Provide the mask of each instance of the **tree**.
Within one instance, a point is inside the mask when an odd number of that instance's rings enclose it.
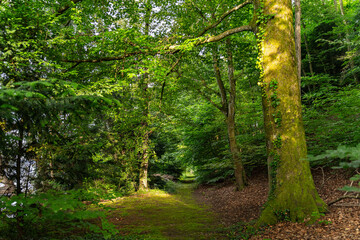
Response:
[[[268,157],[268,165],[270,190],[268,200],[257,224],[271,224],[282,220],[286,217],[294,221],[301,221],[312,214],[325,211],[326,206],[319,196],[315,188],[308,161],[306,161],[307,151],[301,111],[301,99],[297,74],[294,39],[293,14],[290,0],[267,0],[257,2],[258,16],[271,16],[259,26],[258,33],[260,40],[261,61],[263,70],[261,82],[263,94],[263,109]]]

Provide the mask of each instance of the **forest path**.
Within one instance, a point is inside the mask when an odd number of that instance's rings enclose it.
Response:
[[[118,199],[106,203],[105,205],[115,208],[109,212],[108,218],[111,223],[115,224],[120,232],[121,239],[201,239],[225,239],[221,231],[223,228],[218,222],[215,215],[208,206],[198,204],[192,195],[194,184],[175,183],[176,194],[170,194],[160,190],[151,190],[137,193],[131,196]]]

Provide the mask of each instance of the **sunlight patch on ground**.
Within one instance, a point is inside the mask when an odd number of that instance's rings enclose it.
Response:
[[[208,208],[197,204],[193,199],[191,194],[193,185],[188,184],[178,184],[177,189],[177,194],[169,194],[160,190],[154,190],[144,191],[135,194],[129,197],[125,197],[110,201],[105,202],[104,205],[114,208],[110,213],[108,218],[112,223],[116,225],[122,236],[137,237],[144,239],[212,239],[219,239],[220,233],[216,231],[222,227],[215,223],[215,216],[210,212]]]

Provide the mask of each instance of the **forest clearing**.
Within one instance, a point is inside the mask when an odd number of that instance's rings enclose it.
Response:
[[[0,240],[97,239],[359,239],[360,160],[360,2],[353,0],[56,0],[0,0]]]

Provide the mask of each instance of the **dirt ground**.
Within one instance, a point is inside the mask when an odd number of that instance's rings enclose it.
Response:
[[[267,175],[265,171],[260,170],[253,173],[249,178],[249,186],[240,192],[236,192],[233,184],[229,183],[225,183],[215,186],[202,186],[195,190],[194,195],[198,202],[209,205],[216,212],[220,222],[226,226],[230,226],[239,222],[249,222],[258,218],[261,210],[261,206],[266,202],[268,189]],[[291,240],[298,239],[344,239],[351,240],[353,239],[360,240],[360,200],[356,199],[344,199],[334,204],[329,207],[329,212],[323,216],[317,223],[310,225],[303,223],[296,223],[286,222],[277,224],[269,227],[256,236],[251,237],[251,239],[287,239]],[[343,170],[323,169],[319,168],[313,170],[313,177],[320,196],[327,204],[344,195],[343,191],[337,190],[342,186],[351,184],[349,180],[353,173]]]

